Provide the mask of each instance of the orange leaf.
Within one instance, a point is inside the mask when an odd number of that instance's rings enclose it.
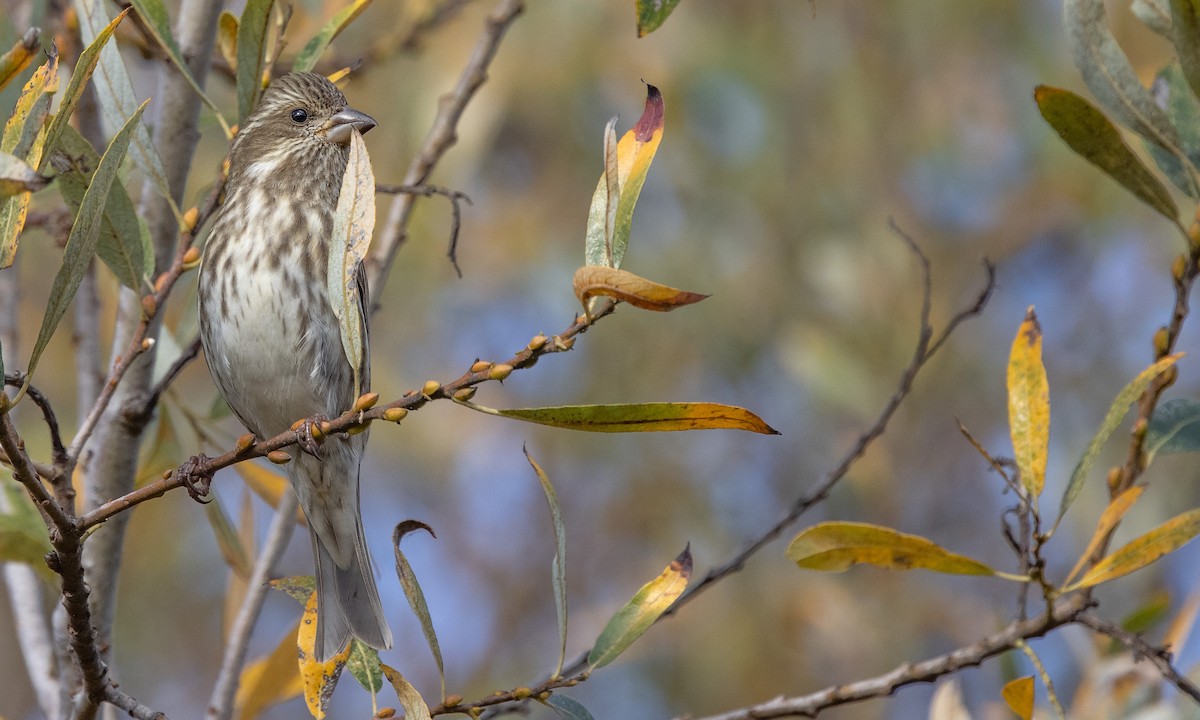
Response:
[[[612,297],[642,309],[664,312],[701,301],[709,296],[666,286],[619,269],[591,265],[578,268],[573,279],[574,293],[587,309],[590,298],[598,296]]]

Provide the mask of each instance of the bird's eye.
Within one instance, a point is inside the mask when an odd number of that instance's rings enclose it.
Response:
[[[302,108],[296,108],[291,111],[290,116],[292,121],[298,124],[303,124],[308,118],[308,112]]]

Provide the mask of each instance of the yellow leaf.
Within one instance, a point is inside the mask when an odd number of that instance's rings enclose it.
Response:
[[[808,528],[796,535],[785,553],[802,568],[835,572],[841,572],[856,564],[869,564],[893,570],[926,569],[947,574],[996,575],[995,570],[973,559],[951,552],[925,538],[870,524],[850,522],[823,522]]]
[[[238,18],[225,9],[220,15],[218,27],[217,44],[222,57],[233,71],[237,70],[237,48]]]
[[[701,301],[710,296],[681,290],[654,282],[623,270],[608,267],[588,265],[580,268],[574,274],[573,283],[575,294],[587,310],[589,306],[589,300],[596,296],[606,296],[615,298],[642,309],[664,312]]]
[[[1042,359],[1042,332],[1032,305],[1014,340],[1007,370],[1007,381],[1010,429],[1016,461],[1022,483],[1031,500],[1036,501],[1044,485],[1048,454],[1050,412],[1048,382]]]
[[[296,663],[297,651],[295,641],[298,625],[288,632],[270,654],[247,665],[242,672],[235,700],[235,712],[239,720],[252,720],[268,708],[297,696],[303,691],[300,675],[297,670]]]
[[[647,630],[678,598],[686,588],[693,569],[693,559],[689,548],[685,547],[681,554],[674,559],[658,577],[646,584],[610,619],[588,655],[587,662],[593,669],[602,667],[613,661]]]
[[[40,48],[39,41],[39,32],[35,29],[29,29],[24,36],[15,43],[9,51],[0,56],[0,89],[6,86],[31,63]]]
[[[404,720],[432,720],[427,704],[411,684],[395,669],[385,664],[381,664],[381,668],[385,677],[393,687],[404,710]]]
[[[34,73],[23,89],[0,137],[0,150],[25,159],[30,166],[38,167],[44,148],[44,122],[49,110],[51,96],[58,88],[58,54],[53,54]],[[31,198],[31,192],[23,192],[0,200],[0,269],[11,266],[15,258],[20,234],[24,227]]]
[[[284,477],[257,463],[251,462],[242,462],[234,465],[236,470],[250,488],[272,507],[277,508],[284,491],[287,487],[288,480]],[[297,510],[297,521],[301,526],[306,526],[306,520],[301,510]]]
[[[1033,676],[1026,676],[1009,682],[1001,689],[1001,695],[1011,710],[1023,720],[1029,720],[1033,717],[1035,685]]]
[[[489,414],[560,428],[593,432],[650,432],[725,429],[733,429],[773,435],[780,434],[755,414],[743,408],[714,403],[663,402],[657,403],[565,406],[533,408],[495,409],[471,403],[463,403],[473,409]]]
[[[1108,535],[1117,525],[1128,511],[1137,501],[1144,491],[1144,486],[1135,486],[1128,489],[1112,500],[1103,512],[1091,539],[1087,547],[1068,576],[1064,584],[1069,584],[1082,569],[1087,561]]]
[[[299,666],[305,700],[310,712],[316,720],[322,720],[325,716],[325,708],[336,686],[337,681],[350,655],[350,645],[324,663],[316,659],[315,650],[317,615],[317,596],[315,592],[309,596],[298,630],[297,641],[299,652]]]
[[[1066,590],[1094,586],[1120,577],[1140,569],[1189,542],[1200,532],[1200,508],[1177,516],[1125,545],[1100,561],[1077,583]]]

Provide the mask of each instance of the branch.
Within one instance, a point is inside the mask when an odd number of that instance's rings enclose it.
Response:
[[[53,460],[56,464],[65,460],[66,451],[61,438],[59,426],[56,416],[46,396],[30,383],[26,388],[26,394],[42,412],[43,418],[49,430],[53,456]],[[3,384],[7,386],[20,387],[24,384],[26,377],[23,373],[8,373],[3,376]]]
[[[1103,619],[1088,611],[1077,618],[1077,622],[1124,645],[1133,652],[1135,659],[1145,659],[1152,663],[1162,676],[1174,685],[1177,689],[1200,703],[1200,689],[1189,679],[1178,672],[1172,664],[1172,652],[1166,648],[1153,645],[1139,635],[1127,631],[1115,624]]]
[[[125,711],[136,720],[169,720],[165,714],[154,710],[142,704],[132,697],[119,691],[110,684],[105,695],[105,701]]]
[[[430,184],[416,185],[394,185],[376,184],[376,193],[418,195],[425,197],[436,195],[444,196],[450,201],[452,213],[449,245],[447,255],[460,280],[463,276],[457,260],[457,249],[462,215],[461,202],[465,201],[468,205],[472,204],[468,195],[464,192]]]
[[[413,186],[424,183],[439,160],[457,141],[457,125],[467,105],[487,79],[487,70],[495,56],[504,34],[524,9],[523,0],[502,0],[499,6],[486,20],[484,31],[477,44],[453,91],[440,99],[438,113],[420,151],[410,165],[402,184]],[[406,228],[414,202],[414,195],[401,195],[393,201],[386,221],[365,262],[367,268],[370,287],[382,287],[397,253],[406,238]]]
[[[1013,622],[1004,629],[973,644],[917,663],[906,663],[883,675],[847,684],[832,686],[804,696],[775,698],[769,701],[696,720],[762,720],[785,717],[815,717],[822,710],[869,699],[890,696],[900,688],[913,684],[931,682],[941,677],[981,663],[986,660],[1013,649],[1021,642],[1040,637],[1061,626],[1080,621],[1087,606],[1087,599],[1080,593],[1034,619]]]

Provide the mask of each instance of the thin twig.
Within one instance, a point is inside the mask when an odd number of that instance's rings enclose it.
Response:
[[[131,696],[119,691],[114,687],[109,685],[104,700],[124,711],[137,720],[169,720],[166,714],[152,709],[144,705]]]
[[[1181,692],[1187,695],[1197,702],[1200,702],[1200,688],[1188,678],[1177,671],[1172,662],[1173,656],[1169,649],[1152,645],[1139,635],[1132,633],[1088,611],[1079,616],[1075,621],[1122,644],[1134,653],[1135,659],[1145,659],[1152,663],[1161,675]]]
[[[35,386],[29,384],[26,389],[26,394],[30,399],[41,411],[50,435],[53,462],[58,463],[64,461],[66,456],[66,449],[63,444],[56,415],[47,397]],[[25,383],[26,377],[23,373],[8,373],[3,376],[3,384],[7,386],[20,387]]]
[[[464,192],[430,184],[416,185],[396,185],[376,184],[376,193],[417,195],[428,197],[435,195],[440,195],[445,197],[450,201],[452,213],[450,233],[450,241],[448,246],[447,255],[460,280],[463,274],[457,260],[457,251],[460,232],[462,215],[461,202],[465,201],[468,205],[472,204],[470,197]]]
[[[163,394],[187,365],[198,357],[201,349],[201,341],[198,334],[180,354],[148,395],[143,406],[142,414],[150,414],[157,405]]]

